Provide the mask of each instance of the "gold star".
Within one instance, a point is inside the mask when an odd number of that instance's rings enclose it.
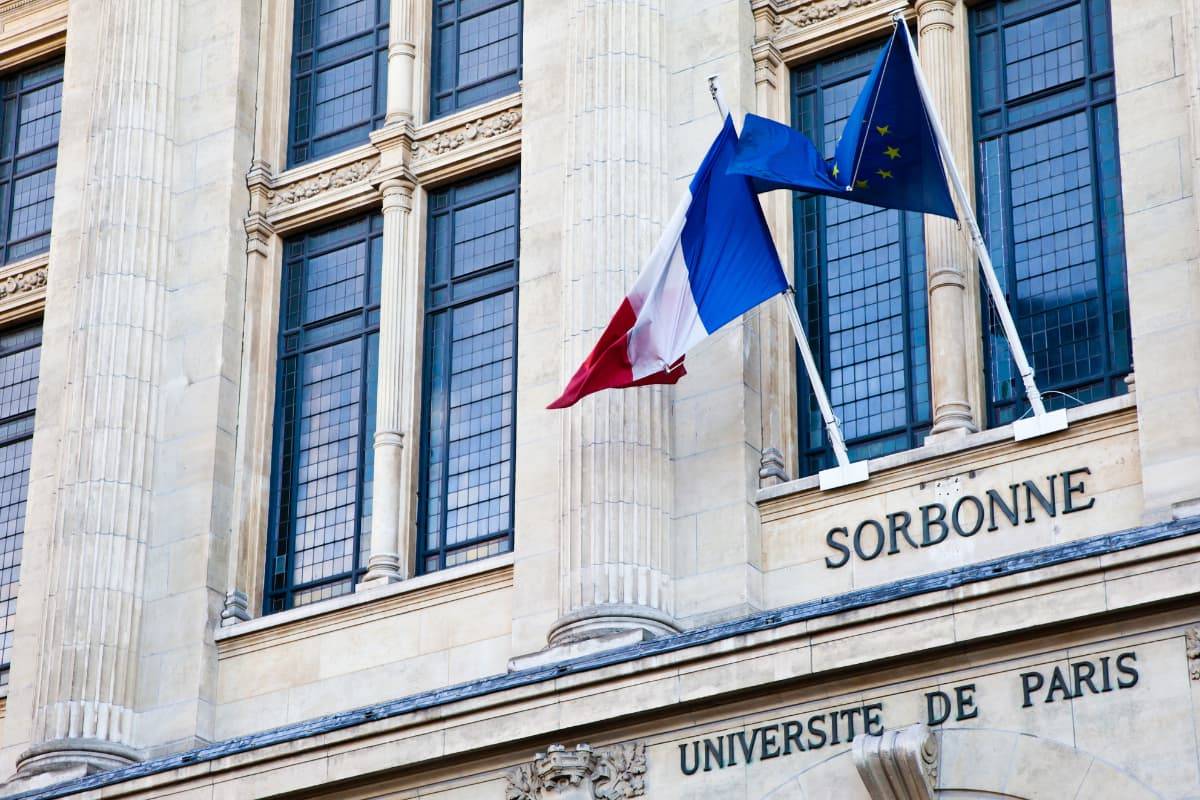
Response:
[[[834,167],[833,165],[832,175],[834,178],[838,177],[839,173],[839,166],[835,163]]]
[[[881,126],[876,126],[876,129],[880,136],[887,136],[890,132],[890,126],[885,124]]]
[[[887,170],[879,169],[875,173],[886,179],[892,179],[893,175],[891,171]]]
[[[891,159],[895,159],[900,157],[900,151],[898,147],[890,146],[885,149],[884,154]]]
[[[855,180],[855,188],[860,189],[864,189],[868,188],[868,181],[864,179],[862,180]]]

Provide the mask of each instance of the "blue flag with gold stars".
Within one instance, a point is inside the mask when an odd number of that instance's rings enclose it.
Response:
[[[758,192],[774,189],[791,189],[844,198],[876,206],[921,212],[957,219],[929,115],[919,91],[905,24],[899,24],[876,62],[849,117],[832,159],[823,159],[817,147],[798,130],[755,115],[746,116],[736,153],[728,172],[750,175]]]

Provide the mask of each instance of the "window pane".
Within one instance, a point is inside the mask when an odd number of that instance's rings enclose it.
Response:
[[[972,9],[973,61],[977,79],[976,106],[989,112],[976,119],[980,210],[988,246],[1048,406],[1072,405],[1125,392],[1123,378],[1130,368],[1128,316],[1124,272],[1124,247],[1107,5],[1100,0],[1063,6],[1034,0],[1011,0]],[[997,316],[989,304],[986,310],[990,414],[993,424],[1002,424],[1028,412],[1023,389]],[[1003,82],[1003,99],[987,88]]]
[[[49,250],[62,94],[62,61],[56,61],[29,69],[4,81],[3,126],[4,134],[0,151],[0,182],[2,201],[0,220],[5,227],[3,263],[7,263]]]
[[[434,21],[432,65],[432,113],[435,117],[517,91],[521,64],[521,26],[522,4],[519,0],[461,0],[438,5]]]
[[[276,415],[272,560],[266,607],[269,612],[348,592],[365,569],[369,543],[373,470],[374,401],[378,366],[377,305],[365,305],[367,297],[378,298],[369,288],[368,253],[379,248],[380,226],[372,219],[357,219],[285,242],[278,382],[279,402]]]
[[[426,396],[423,420],[421,529],[418,565],[425,572],[511,550],[515,370],[517,177],[512,170],[435,193],[430,199],[431,207],[426,312]]]
[[[15,607],[20,573],[30,457],[39,365],[41,334],[40,325],[0,332],[0,686],[7,685],[15,620]]]
[[[817,358],[850,451],[855,458],[868,458],[915,446],[924,434],[930,415],[926,320],[923,225],[921,215],[888,210],[832,198],[797,195],[795,209],[798,299],[811,341],[823,344]],[[793,112],[795,123],[831,156],[879,50],[874,46],[807,66],[796,74]],[[800,376],[802,469],[810,473],[832,463],[818,407],[804,376]]]
[[[294,30],[292,69],[292,115],[289,131],[289,167],[366,142],[369,132],[381,124],[386,108],[386,70],[377,70],[377,64],[386,63],[388,0],[297,0]]]

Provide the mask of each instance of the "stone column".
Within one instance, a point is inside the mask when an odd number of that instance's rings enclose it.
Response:
[[[411,476],[405,466],[411,462],[403,447],[413,413],[417,328],[412,323],[411,313],[419,306],[417,268],[405,262],[408,222],[412,205],[413,184],[407,180],[387,179],[381,186],[384,223],[383,238],[378,388],[374,445],[374,490],[370,554],[367,573],[360,586],[367,587],[402,579],[410,573],[408,538],[403,535],[410,518]]]
[[[667,72],[663,17],[665,0],[571,0],[568,85],[567,178],[564,241],[564,381],[589,352],[657,241],[668,212],[669,183],[666,147]],[[662,386],[600,392],[562,413],[561,476],[561,552],[560,618],[548,634],[552,646],[621,632],[639,638],[673,632],[668,533],[671,499],[669,391]]]
[[[58,468],[57,498],[31,748],[19,758],[18,776],[54,773],[64,778],[121,766],[140,758],[134,737],[134,691],[159,407],[160,355],[164,327],[165,275],[171,252],[168,234],[172,191],[173,123],[179,0],[106,0],[97,4],[95,61],[90,64],[91,106],[70,111],[87,117],[87,179],[79,202],[81,225],[78,251],[54,253],[78,262],[63,437]]]
[[[931,434],[972,432],[978,429],[977,412],[972,403],[970,364],[979,362],[969,352],[980,340],[979,317],[970,300],[976,260],[966,237],[960,232],[955,222],[939,216],[925,215],[925,234],[929,305],[929,333],[933,416]],[[971,107],[962,31],[956,30],[956,6],[961,0],[916,0],[920,60],[935,104],[950,141],[953,154],[965,181],[970,185],[971,153]]]
[[[403,122],[413,123],[414,114],[414,86],[416,45],[414,39],[414,0],[391,0],[389,20],[388,80],[386,126]]]

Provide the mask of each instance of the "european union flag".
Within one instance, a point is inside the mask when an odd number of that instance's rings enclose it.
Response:
[[[802,132],[755,115],[747,115],[730,172],[751,176],[758,192],[783,188],[834,196],[877,206],[934,214],[957,219],[929,115],[919,91],[906,25],[898,24],[889,42],[882,51],[848,119],[832,159],[824,159],[817,148]]]

